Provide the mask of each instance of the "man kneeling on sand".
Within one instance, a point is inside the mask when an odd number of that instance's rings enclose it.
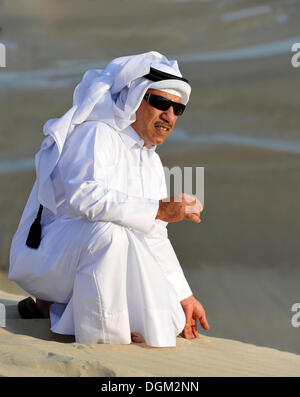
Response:
[[[51,331],[57,334],[74,335],[77,343],[128,344],[132,342],[145,342],[148,346],[164,347],[176,345],[176,337],[181,331],[185,338],[197,338],[197,320],[206,331],[209,326],[202,306],[192,293],[168,237],[166,223],[187,220],[199,223],[202,206],[196,197],[184,194],[166,201],[167,191],[163,167],[155,148],[164,142],[171,133],[178,118],[182,114],[189,99],[191,88],[180,72],[176,61],[170,61],[156,52],[114,59],[104,70],[88,70],[75,90],[73,107],[60,118],[49,120],[44,127],[45,138],[36,157],[36,180],[11,246],[9,277],[37,299],[28,298],[18,304],[21,317],[51,317]]]

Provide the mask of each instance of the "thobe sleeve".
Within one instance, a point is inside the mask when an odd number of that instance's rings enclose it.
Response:
[[[110,170],[117,161],[117,143],[112,133],[117,134],[117,131],[111,131],[108,126],[98,123],[93,123],[92,125],[84,126],[73,134],[61,159],[60,172],[64,187],[66,199],[71,213],[75,216],[85,216],[91,221],[113,222],[132,229],[145,233],[149,232],[153,226],[160,201],[141,197],[130,196],[123,191],[120,191],[109,188],[108,180]],[[118,168],[114,168],[114,172],[118,172],[122,173],[122,167]]]

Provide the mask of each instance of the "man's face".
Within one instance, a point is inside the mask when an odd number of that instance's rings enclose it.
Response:
[[[159,145],[163,143],[171,133],[179,116],[174,115],[174,111],[172,105],[168,110],[164,111],[154,108],[144,99],[143,99],[136,113],[136,121],[131,125],[142,139],[144,140],[146,146]],[[162,96],[175,102],[181,102],[181,97],[155,89],[149,89],[146,93]]]

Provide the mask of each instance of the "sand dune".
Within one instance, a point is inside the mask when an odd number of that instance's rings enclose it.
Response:
[[[119,345],[112,345],[65,343],[53,341],[49,328],[49,320],[24,320],[19,317],[15,303],[23,297],[0,291],[0,302],[5,305],[6,313],[6,327],[0,328],[0,376],[44,377],[51,376],[59,377],[96,376],[104,377],[109,376],[197,376],[300,376],[300,356],[268,348],[260,347],[231,340],[202,336],[193,340],[178,338],[176,348],[151,348],[143,344]]]

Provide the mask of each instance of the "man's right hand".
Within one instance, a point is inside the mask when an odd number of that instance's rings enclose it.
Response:
[[[171,197],[168,201],[160,200],[159,203],[159,208],[157,213],[156,218],[167,222],[177,222],[183,220],[190,220],[197,223],[201,223],[200,213],[203,209],[202,205],[198,199],[194,196],[185,193],[181,193]]]

